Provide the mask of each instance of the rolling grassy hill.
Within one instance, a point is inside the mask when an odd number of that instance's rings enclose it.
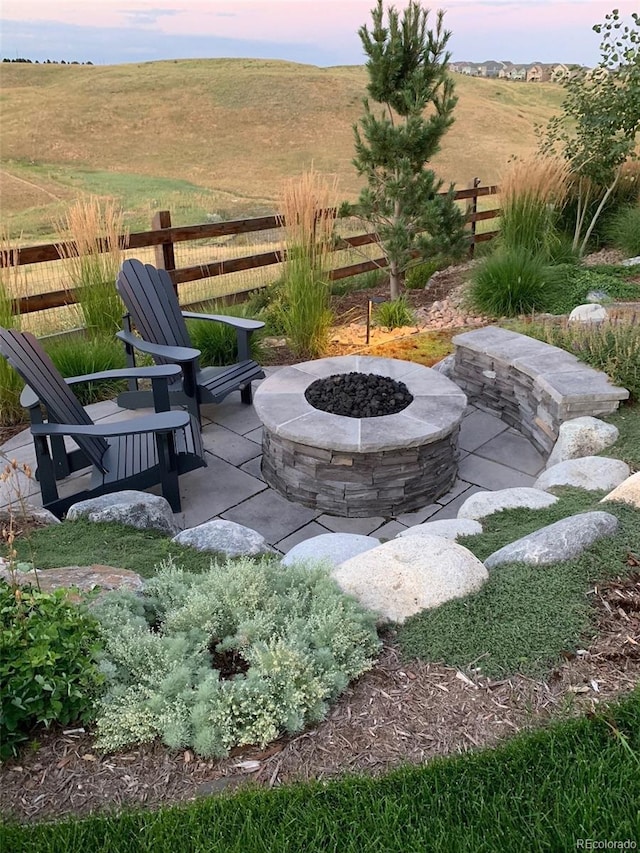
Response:
[[[283,181],[314,164],[319,171],[338,175],[344,198],[356,199],[361,183],[353,167],[353,124],[360,117],[368,78],[363,66],[322,68],[279,61],[222,59],[169,61],[112,66],[79,66],[7,64],[0,65],[2,141],[1,181],[2,219],[14,237],[39,241],[51,235],[51,225],[75,196],[87,192],[120,197],[133,228],[148,228],[151,212],[163,207],[171,209],[175,222],[197,222],[214,213],[226,218],[258,214],[275,208]],[[530,152],[535,146],[534,124],[543,123],[560,108],[563,90],[554,84],[526,84],[455,76],[459,98],[455,121],[433,166],[441,177],[464,187],[476,175],[486,184],[496,182],[509,156]]]

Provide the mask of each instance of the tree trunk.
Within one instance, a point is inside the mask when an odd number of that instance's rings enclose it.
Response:
[[[596,211],[586,232],[580,248],[580,256],[582,257],[587,247],[588,242],[596,223],[600,216],[605,205],[616,186],[621,173],[621,166],[616,174],[612,184],[607,189]]]
[[[390,299],[393,300],[397,299],[400,295],[400,273],[396,260],[391,260],[389,265],[390,287]]]
[[[400,295],[400,280],[401,272],[397,258],[389,258],[390,290],[390,300],[397,299]],[[393,224],[396,225],[401,217],[401,205],[399,199],[396,199],[394,203],[394,209]],[[398,179],[398,170],[396,170],[396,182]]]

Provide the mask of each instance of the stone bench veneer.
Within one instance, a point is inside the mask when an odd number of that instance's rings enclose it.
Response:
[[[405,361],[363,356],[346,356],[318,360],[284,368],[258,386],[254,399],[255,409],[263,424],[262,474],[267,483],[289,499],[334,515],[350,517],[391,516],[418,509],[451,489],[456,477],[458,456],[457,438],[467,399],[460,388],[437,371]],[[415,399],[406,408],[396,414],[360,419],[336,415],[313,408],[305,399],[304,392],[315,379],[354,371],[385,376],[404,382]]]
[[[581,362],[573,355],[559,348],[515,332],[492,326],[454,336],[455,356],[451,377],[465,392],[471,402],[496,414],[504,421],[528,437],[541,452],[549,454],[557,438],[560,425],[565,421],[582,416],[602,416],[615,411],[621,401],[629,397],[627,389],[614,386],[605,374]]]

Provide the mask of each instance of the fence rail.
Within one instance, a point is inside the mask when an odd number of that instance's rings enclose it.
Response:
[[[160,211],[154,216],[151,230],[121,237],[121,246],[129,250],[141,248],[155,247],[156,266],[167,269],[177,290],[180,284],[280,263],[284,260],[282,250],[277,250],[179,268],[175,266],[174,247],[176,243],[224,237],[278,229],[284,225],[282,217],[274,215],[214,223],[205,223],[187,226],[171,226],[170,211]],[[476,244],[489,240],[497,235],[497,231],[476,233],[476,223],[495,218],[500,214],[499,208],[481,211],[477,210],[478,198],[498,194],[498,186],[483,187],[478,185],[475,178],[473,186],[454,192],[455,201],[468,201],[465,219],[470,226],[470,254]],[[71,241],[64,244],[49,244],[21,247],[10,253],[0,253],[0,267],[30,265],[61,260],[61,256],[74,251],[75,244]],[[14,312],[24,314],[46,310],[76,303],[77,299],[73,288],[21,296],[14,299]],[[331,270],[330,277],[335,280],[387,266],[387,258],[382,256]],[[336,250],[373,244],[379,242],[375,232],[342,237]],[[251,291],[243,290],[224,297],[228,301],[237,301]]]

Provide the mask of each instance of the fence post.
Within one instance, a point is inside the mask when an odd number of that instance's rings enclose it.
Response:
[[[176,269],[174,247],[173,241],[169,240],[154,247],[155,255],[156,267],[164,269],[171,274]],[[171,227],[171,216],[169,210],[163,210],[156,213],[153,217],[151,226],[153,230],[157,230]],[[177,286],[174,280],[174,289],[177,296]]]
[[[471,223],[471,242],[469,248],[469,257],[474,258],[476,227],[476,222],[474,219]],[[477,195],[476,195],[467,203],[466,216],[477,213]],[[478,177],[475,177],[471,183],[469,189],[475,189],[480,185],[481,181]]]

